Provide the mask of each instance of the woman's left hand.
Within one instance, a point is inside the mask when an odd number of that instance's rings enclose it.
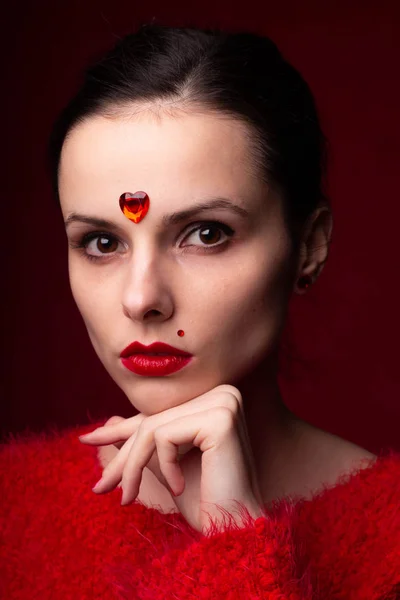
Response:
[[[261,496],[256,478],[254,460],[246,426],[241,393],[232,385],[223,384],[187,402],[159,413],[146,417],[141,413],[131,418],[113,417],[103,426],[80,438],[81,442],[100,446],[113,444],[120,449],[117,455],[104,469],[102,479],[95,488],[96,493],[110,492],[120,483],[123,490],[122,504],[128,504],[137,498],[144,468],[149,468],[164,486],[174,494],[174,501],[181,513],[192,527],[203,533],[209,525],[209,517],[218,522],[222,514],[220,508],[233,512],[238,509],[237,502],[243,503],[253,518],[263,516]]]

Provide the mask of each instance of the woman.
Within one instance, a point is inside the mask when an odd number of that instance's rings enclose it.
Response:
[[[325,144],[311,93],[306,83],[268,38],[250,34],[238,34],[150,25],[122,39],[114,49],[87,70],[85,82],[55,124],[50,143],[51,177],[67,230],[71,289],[98,357],[139,414],[131,418],[113,417],[81,439],[87,450],[77,443],[77,430],[10,441],[3,449],[3,463],[18,473],[17,484],[4,484],[5,507],[16,516],[5,520],[5,597],[156,598],[394,598],[400,581],[399,456],[394,452],[378,457],[360,447],[317,428],[297,417],[284,405],[277,381],[279,343],[292,293],[301,294],[318,279],[327,259],[332,230],[332,214],[323,190]],[[98,472],[103,476],[91,493],[86,486]],[[19,496],[30,489],[26,507]]]

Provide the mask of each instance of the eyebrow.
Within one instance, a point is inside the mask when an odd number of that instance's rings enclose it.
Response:
[[[163,216],[162,222],[165,227],[176,225],[203,212],[213,209],[219,209],[228,210],[236,214],[242,218],[248,218],[250,215],[249,211],[229,200],[225,198],[217,197],[196,204],[190,208],[181,211],[168,214]],[[73,222],[81,222],[100,227],[104,227],[115,228],[115,224],[111,221],[86,215],[75,213],[71,213],[64,222],[66,227]]]

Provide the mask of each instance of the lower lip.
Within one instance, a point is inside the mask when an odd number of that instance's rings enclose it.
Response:
[[[171,374],[181,369],[192,360],[193,356],[180,356],[176,355],[160,356],[153,356],[146,354],[135,354],[121,360],[122,364],[129,370],[139,375],[150,376],[163,376]]]

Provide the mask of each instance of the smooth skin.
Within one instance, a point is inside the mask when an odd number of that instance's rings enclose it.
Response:
[[[278,192],[261,180],[253,165],[251,139],[247,126],[223,115],[185,106],[185,110],[141,105],[109,117],[95,116],[76,126],[64,144],[60,161],[59,191],[69,245],[69,269],[71,289],[99,359],[139,414],[134,426],[121,417],[110,423],[98,445],[110,447],[110,454],[98,453],[112,480],[106,491],[114,488],[119,455],[124,447],[120,442],[130,439],[140,419],[141,443],[130,442],[131,462],[125,448],[127,472],[120,472],[122,482],[131,481],[127,493],[130,501],[140,488],[135,470],[143,471],[143,463],[158,438],[163,441],[170,466],[161,474],[176,473],[168,483],[160,475],[161,462],[153,471],[165,491],[179,475],[171,464],[172,446],[185,438],[196,455],[185,475],[185,494],[190,481],[193,497],[197,497],[197,508],[189,518],[200,527],[198,511],[202,476],[201,450],[211,440],[220,450],[229,437],[218,468],[210,461],[216,486],[227,477],[238,484],[230,488],[225,502],[244,499],[253,511],[256,497],[258,507],[286,494],[307,496],[325,483],[334,483],[343,472],[374,456],[366,450],[319,429],[298,418],[284,405],[277,382],[277,351],[292,293],[304,293],[295,286],[299,276],[310,275],[315,283],[327,260],[333,220],[328,207],[321,205],[310,217],[303,230],[301,250],[296,256],[283,218],[282,201]],[[166,377],[143,377],[126,370],[119,358],[120,351],[135,339],[146,345],[158,340],[190,352],[195,357],[184,369]],[[150,199],[149,213],[136,225],[122,214],[118,201],[122,192],[146,191]],[[167,216],[218,196],[247,211],[246,217],[230,209],[212,208],[179,222],[165,224]],[[213,414],[193,411],[191,419],[182,421],[182,430],[173,428],[172,414],[182,419],[195,399],[206,406],[211,396]],[[232,395],[241,397],[242,410],[231,409],[232,417],[224,420],[220,408]],[[101,227],[81,221],[77,214],[110,221],[111,225]],[[252,447],[245,450],[238,437],[243,426]],[[97,232],[98,236],[81,248],[83,235]],[[243,491],[255,477],[257,484],[245,500]],[[183,338],[176,336],[179,329],[186,331]],[[222,395],[219,386],[231,386]],[[167,411],[181,406],[181,413]],[[216,413],[221,420],[212,423]]]

